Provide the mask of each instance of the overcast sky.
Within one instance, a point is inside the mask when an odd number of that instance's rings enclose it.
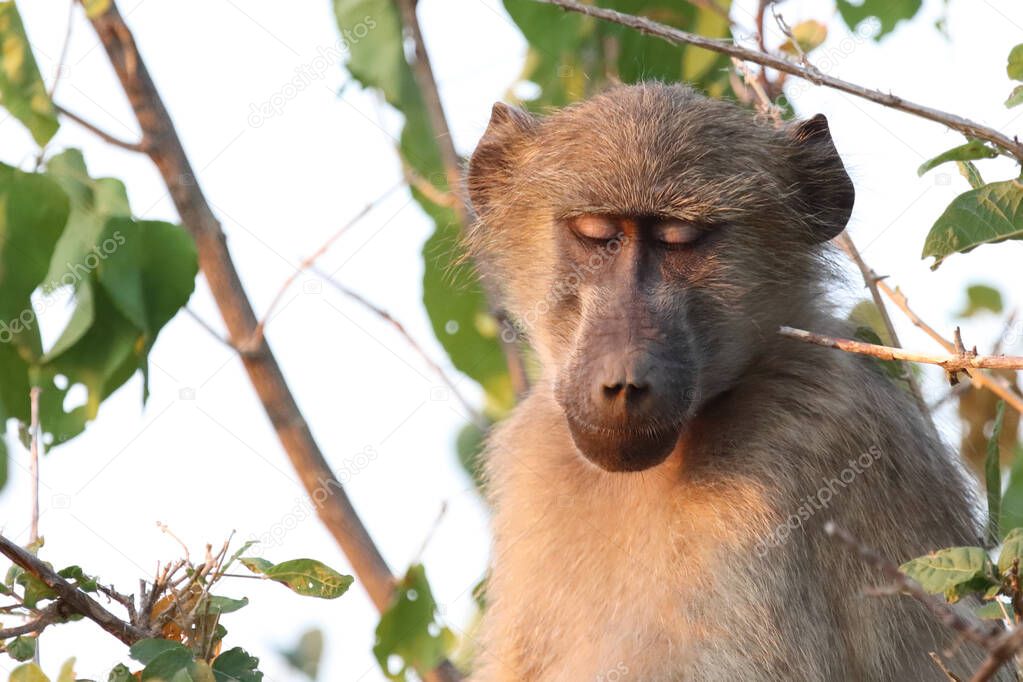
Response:
[[[361,209],[401,180],[393,147],[400,121],[375,98],[350,85],[336,55],[338,36],[329,2],[124,0],[120,4],[224,229],[254,307],[263,312],[297,264]],[[143,409],[137,377],[106,402],[86,433],[46,457],[42,465],[43,557],[59,566],[75,563],[128,591],[159,561],[178,557],[180,547],[156,527],[163,521],[197,553],[236,530],[239,538],[270,538],[258,552],[273,561],[309,555],[345,571],[349,564],[315,518],[236,357],[185,314],[166,327],[152,353],[151,398]],[[485,570],[488,551],[487,514],[454,458],[453,438],[467,417],[396,331],[308,274],[297,278],[266,331],[316,437],[337,470],[353,472],[347,489],[387,559],[398,573],[416,560],[444,503],[448,509],[421,555],[449,626],[460,632],[474,612],[470,592]],[[954,256],[933,274],[918,255],[928,228],[955,195],[969,188],[953,169],[917,178],[916,166],[962,139],[942,128],[844,95],[793,84],[792,97],[801,116],[824,111],[858,189],[851,233],[873,267],[903,287],[920,314],[947,331],[963,301],[964,284],[979,281],[999,285],[1013,305],[1022,303],[1019,242]],[[952,0],[948,7],[948,41],[933,28],[944,2],[928,0],[922,17],[877,44],[848,35],[837,23],[816,58],[829,73],[975,119],[1010,134],[1023,133],[1023,107],[1007,111],[1002,104],[1012,87],[1003,70],[1009,49],[1023,37],[1023,10],[1017,0]],[[458,148],[467,155],[486,126],[492,102],[502,97],[522,67],[525,45],[498,1],[423,2],[419,11]],[[323,627],[328,638],[323,680],[380,680],[370,649],[377,616],[360,587],[334,602],[299,598],[276,584],[225,580],[222,593],[252,600],[243,612],[225,617],[230,645],[241,644],[259,657],[268,681],[299,679],[276,654],[309,626]],[[435,359],[447,365],[420,303],[421,247],[432,226],[403,189],[375,207],[320,260],[320,267],[399,318]],[[75,16],[67,64],[56,99],[60,104],[122,138],[137,138],[137,127],[97,39],[79,11]],[[92,174],[125,180],[135,214],[152,219],[177,219],[164,187],[148,159],[107,145],[66,121],[50,148],[81,147]],[[47,630],[41,644],[44,667],[54,674],[63,658],[79,656],[78,676],[104,680],[111,666],[126,659],[123,648],[87,621]],[[44,76],[51,80],[66,30],[65,2],[22,0],[20,6]],[[12,440],[11,480],[0,495],[0,527],[9,537],[26,542],[29,513],[27,454]],[[0,160],[29,168],[36,151],[23,127],[9,119],[0,124]],[[781,8],[788,22],[833,15],[828,0],[788,1]],[[189,306],[217,329],[223,326],[202,278]],[[1000,330],[996,317],[969,322],[967,342],[987,347]],[[54,339],[68,313],[55,305],[40,320],[47,339]],[[298,70],[317,75],[313,85],[288,99],[285,88]],[[898,320],[905,345],[934,350],[928,339]],[[1008,163],[988,165],[987,180],[1010,178],[1014,170]],[[253,117],[254,106],[284,99],[278,115]],[[733,16],[747,24],[753,2],[742,1]],[[927,394],[937,399],[942,388],[932,372]],[[944,414],[943,431],[955,437],[954,415]],[[469,380],[458,379],[467,395],[479,397]],[[13,666],[0,657],[0,673]]]

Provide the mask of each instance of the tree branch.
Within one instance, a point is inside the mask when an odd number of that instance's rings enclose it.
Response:
[[[583,4],[575,0],[534,0],[541,3],[557,6],[563,9],[619,24],[677,45],[686,44],[725,54],[807,80],[812,83],[844,92],[890,108],[912,114],[944,125],[968,136],[989,142],[1006,151],[1018,160],[1023,161],[1023,143],[996,130],[959,116],[909,101],[897,96],[861,86],[827,75],[815,67],[802,65],[768,53],[739,46],[728,40],[712,39],[678,29],[641,17]]]
[[[971,369],[1023,369],[1023,357],[999,355],[993,356],[978,355],[974,350],[952,354],[930,354],[907,351],[900,348],[867,343],[848,339],[831,337],[782,325],[778,331],[782,336],[809,343],[853,353],[872,356],[884,360],[899,360],[938,365],[951,373]]]
[[[955,344],[950,342],[924,321],[909,307],[907,297],[898,289],[894,289],[881,279],[876,281],[878,288],[909,318],[914,325],[921,329],[950,353],[956,352]],[[1016,393],[1004,378],[981,371],[971,373],[972,378],[975,383],[984,387],[994,393],[1017,411],[1023,414],[1023,397]]]
[[[21,568],[34,576],[56,592],[60,600],[66,608],[93,621],[106,631],[128,646],[142,639],[152,636],[149,632],[119,619],[86,594],[60,576],[51,568],[39,559],[0,534],[0,552]]]
[[[413,42],[415,59],[411,65],[417,84],[422,95],[447,178],[449,191],[457,197],[453,208],[464,232],[474,219],[462,183],[461,161],[453,143],[429,56],[427,52],[416,12],[417,0],[396,0],[401,10],[403,24]],[[507,341],[499,334],[499,342],[505,356],[510,378],[516,395],[520,397],[528,390],[529,383],[521,350],[514,341]],[[502,330],[507,323],[506,315],[496,305],[496,292],[484,282],[484,294],[491,312]]]

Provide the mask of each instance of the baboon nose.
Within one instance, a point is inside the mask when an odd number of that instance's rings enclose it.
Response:
[[[648,392],[650,387],[648,382],[641,380],[635,381],[622,381],[606,382],[602,385],[604,400],[613,401],[623,397],[628,402],[640,399]]]

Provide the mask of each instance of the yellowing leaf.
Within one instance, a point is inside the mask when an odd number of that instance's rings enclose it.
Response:
[[[792,39],[788,39],[779,47],[781,51],[797,56],[800,52],[807,53],[818,47],[826,40],[828,32],[825,24],[815,20],[807,20],[799,23],[791,28],[792,36],[795,40],[795,46]],[[799,50],[795,49],[798,45]]]
[[[56,113],[40,74],[15,1],[0,2],[0,91],[0,104],[27,127],[38,145],[44,145],[52,138],[59,126]]]

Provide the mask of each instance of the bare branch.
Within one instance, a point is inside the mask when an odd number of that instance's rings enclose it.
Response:
[[[932,327],[922,320],[909,306],[907,297],[898,289],[894,289],[882,280],[877,280],[877,286],[915,325],[926,333],[950,353],[956,352],[955,345],[947,340]],[[1016,393],[1004,378],[981,371],[971,373],[974,383],[982,386],[994,393],[1019,412],[1023,414],[1023,397]]]
[[[149,637],[150,633],[118,618],[74,585],[68,582],[42,561],[0,534],[0,552],[17,565],[40,580],[56,592],[59,598],[68,609],[93,621],[106,631],[128,646],[142,639]]]
[[[70,119],[99,137],[108,143],[130,151],[141,153],[147,153],[147,147],[144,142],[134,143],[128,142],[114,136],[91,123],[70,111],[57,104],[53,105],[60,114]]]
[[[861,342],[849,339],[831,337],[782,325],[778,332],[783,336],[813,344],[859,354],[868,355],[884,360],[898,360],[939,365],[950,373],[975,368],[1000,369],[1023,369],[1023,356],[986,356],[970,351],[953,354],[931,354],[912,352],[899,348]]]
[[[541,3],[554,5],[566,10],[623,25],[674,44],[686,44],[725,54],[801,78],[817,85],[832,88],[881,105],[939,123],[971,137],[989,142],[1006,151],[1019,160],[1023,160],[1023,143],[991,128],[959,116],[912,102],[891,94],[867,88],[827,75],[815,67],[802,65],[768,53],[739,46],[728,40],[712,39],[678,29],[641,17],[583,4],[575,0],[534,0]]]

